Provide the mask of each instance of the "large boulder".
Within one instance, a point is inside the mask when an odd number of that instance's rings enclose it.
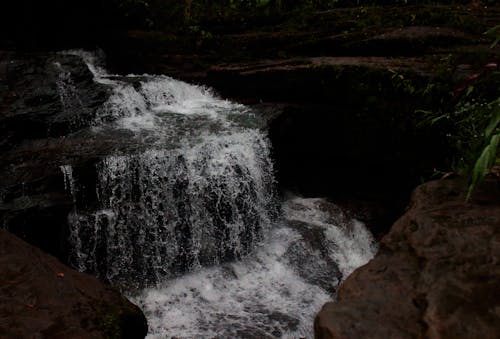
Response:
[[[0,230],[0,338],[31,338],[35,337],[54,338],[143,338],[147,333],[147,322],[139,308],[131,303],[112,288],[103,284],[90,275],[77,272],[65,266],[55,258],[26,243],[4,230]]]
[[[94,159],[111,147],[109,142],[92,138],[85,130],[89,127],[99,108],[108,98],[111,92],[107,86],[95,82],[93,75],[81,57],[64,53],[45,52],[41,53],[0,52],[0,144],[0,177],[0,227],[7,229],[31,243],[60,258],[64,258],[66,251],[66,218],[73,205],[71,195],[64,190],[63,177],[60,166],[70,163],[79,162],[91,167]],[[110,135],[109,140],[117,139]]]
[[[406,214],[395,223],[390,232],[382,240],[379,252],[373,260],[353,273],[339,288],[336,302],[326,303],[315,319],[315,338],[414,338],[418,337],[441,338],[496,338],[500,332],[500,267],[497,262],[500,255],[500,187],[498,179],[491,175],[467,203],[465,200],[465,181],[460,179],[451,179],[435,181],[419,186],[413,194],[411,205]]]

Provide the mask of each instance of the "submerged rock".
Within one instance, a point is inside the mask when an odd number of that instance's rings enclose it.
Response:
[[[297,221],[290,221],[289,226],[297,231],[301,236],[299,239],[291,243],[286,252],[285,256],[295,269],[297,274],[310,283],[316,285],[333,294],[341,279],[342,275],[337,265],[329,255],[328,250],[328,243],[324,234],[324,229],[315,225],[310,225]]]
[[[147,322],[140,309],[131,303],[112,288],[101,283],[95,278],[89,275],[77,272],[65,266],[55,258],[26,243],[4,230],[0,230],[0,337],[7,338],[45,337],[50,338],[143,338],[147,333]]]
[[[406,214],[395,223],[390,232],[382,240],[380,250],[374,259],[348,277],[338,290],[338,301],[327,303],[315,318],[315,338],[412,338],[419,337],[442,338],[495,338],[500,332],[500,316],[498,312],[500,305],[500,268],[498,261],[500,250],[500,192],[497,178],[489,177],[469,202],[465,202],[465,185],[463,180],[457,179],[433,181],[418,187],[413,194],[411,206]]]
[[[283,208],[288,227],[297,232],[299,237],[290,243],[286,251],[285,256],[298,275],[309,283],[319,286],[333,295],[340,282],[356,268],[365,263],[372,258],[376,250],[376,246],[373,237],[363,224],[347,215],[339,207],[325,199],[317,198],[306,199],[296,197],[285,202]]]

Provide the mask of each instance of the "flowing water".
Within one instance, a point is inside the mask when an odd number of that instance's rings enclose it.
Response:
[[[70,51],[86,61],[96,81],[109,87],[113,92],[91,123],[93,135],[98,138],[113,135],[123,139],[112,153],[102,157],[95,166],[95,201],[86,201],[78,169],[68,165],[62,166],[66,189],[72,193],[75,207],[69,218],[71,251],[69,261],[80,270],[90,272],[123,288],[148,317],[151,338],[186,337],[260,338],[265,337],[311,337],[313,317],[323,303],[330,299],[341,279],[371,258],[375,250],[373,239],[363,224],[346,216],[340,209],[325,200],[294,197],[280,203],[274,193],[273,171],[268,138],[258,115],[247,107],[219,99],[207,88],[192,85],[163,76],[140,75],[116,76],[107,74],[95,54],[79,51]],[[72,107],[71,74],[62,73],[59,92],[65,107]]]

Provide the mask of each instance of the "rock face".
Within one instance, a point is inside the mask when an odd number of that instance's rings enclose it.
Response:
[[[72,207],[72,198],[64,189],[61,165],[76,162],[89,164],[110,145],[104,140],[95,141],[82,131],[89,126],[97,110],[108,97],[110,93],[108,88],[93,81],[93,75],[79,56],[56,53],[20,53],[0,52],[0,146],[1,157],[0,163],[0,227],[4,227],[31,243],[60,258],[65,256],[64,239],[68,236],[63,232],[67,216]]]
[[[55,338],[143,338],[147,332],[147,322],[142,312],[113,289],[104,285],[92,276],[77,272],[65,266],[55,258],[26,243],[4,230],[0,230],[0,291],[0,338],[30,338],[34,337]]]
[[[79,56],[54,53],[20,54],[5,52],[0,52],[0,86],[2,95],[0,99],[0,131],[4,136],[0,142],[1,149],[9,147],[22,140],[62,136],[79,129],[88,126],[95,113],[96,109],[106,100],[109,93],[106,87],[93,82],[93,75]]]
[[[465,202],[464,181],[457,179],[433,181],[418,187],[413,194],[411,205],[406,214],[395,223],[390,232],[382,240],[380,250],[376,257],[366,265],[354,272],[339,288],[337,302],[327,303],[315,318],[315,338],[414,338],[418,337],[441,338],[496,338],[500,332],[500,289],[500,267],[498,262],[500,255],[500,188],[498,179],[491,176],[477,191],[470,202]]]

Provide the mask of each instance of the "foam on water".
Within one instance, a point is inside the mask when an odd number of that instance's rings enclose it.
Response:
[[[251,114],[245,106],[220,99],[214,95],[211,89],[201,86],[193,85],[164,76],[140,75],[117,76],[108,74],[99,62],[99,57],[94,53],[77,50],[72,50],[64,53],[80,56],[87,64],[96,82],[110,86],[114,92],[99,112],[94,121],[94,127],[101,128],[107,122],[114,121],[117,126],[130,130],[136,131],[147,130],[151,133],[157,133],[162,134],[162,130],[165,126],[161,122],[165,114],[176,114],[192,116],[204,116],[214,120],[218,120],[219,124],[230,125],[226,118],[229,115],[245,113]]]
[[[188,338],[201,337],[206,338],[217,337],[222,338],[255,337],[286,337],[291,338],[310,337],[314,315],[330,296],[320,288],[304,281],[287,262],[284,255],[290,242],[299,236],[293,230],[285,227],[273,229],[264,243],[257,250],[255,255],[238,262],[229,263],[225,265],[202,270],[165,283],[161,288],[149,289],[132,299],[144,310],[149,322],[150,332],[147,338],[160,338],[177,337]]]

